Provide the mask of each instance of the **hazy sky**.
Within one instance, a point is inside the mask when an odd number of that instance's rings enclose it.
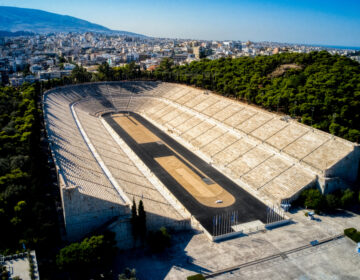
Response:
[[[220,1],[206,0],[178,0],[174,1],[168,0],[47,0],[18,0],[6,1],[0,0],[0,5],[40,9],[51,12],[73,16],[117,30],[124,30],[157,37],[186,38],[224,40],[229,39],[238,40],[268,41],[351,46],[360,46],[360,0],[275,0],[271,1],[259,0],[240,0],[236,1],[224,0]]]

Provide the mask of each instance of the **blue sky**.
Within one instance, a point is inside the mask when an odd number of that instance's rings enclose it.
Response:
[[[18,0],[6,1],[0,0],[0,5],[40,9],[61,14],[73,16],[106,26],[112,29],[129,31],[159,37],[225,40],[229,39],[236,40],[271,41],[282,42],[352,46],[360,47],[360,0],[275,0],[271,1],[259,0],[240,0],[236,1],[226,0],[219,1],[207,0],[179,0],[175,1],[167,0],[54,0]]]

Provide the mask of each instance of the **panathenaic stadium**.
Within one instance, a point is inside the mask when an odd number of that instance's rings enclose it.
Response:
[[[211,237],[243,230],[242,225],[258,225],[287,219],[272,206],[293,201],[304,188],[319,187],[325,193],[354,182],[358,175],[360,153],[358,145],[304,125],[289,118],[272,113],[202,90],[176,84],[156,82],[135,81],[97,83],[69,86],[52,89],[45,93],[43,103],[47,133],[58,176],[67,236],[69,240],[78,239],[114,220],[129,216],[132,200],[143,201],[148,217],[148,228],[156,228],[164,225],[175,228],[192,227],[203,230]],[[269,208],[274,212],[269,222]],[[227,223],[219,229],[217,225]]]

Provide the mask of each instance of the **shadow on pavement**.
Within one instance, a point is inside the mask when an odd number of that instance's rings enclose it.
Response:
[[[195,273],[206,273],[212,272],[205,268],[193,258],[187,254],[186,249],[187,246],[190,241],[197,233],[190,231],[179,232],[172,234],[172,246],[161,253],[155,254],[150,251],[146,248],[139,248],[120,252],[116,258],[113,270],[116,274],[121,274],[126,267],[135,268],[137,277],[142,280],[156,280],[165,279],[171,269],[180,270],[189,270]]]

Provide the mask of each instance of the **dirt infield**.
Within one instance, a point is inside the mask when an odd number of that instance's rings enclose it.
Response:
[[[169,156],[165,157],[154,158],[175,180],[179,183],[199,202],[209,207],[226,207],[231,205],[235,202],[235,198],[218,184],[214,182],[210,184],[206,183],[195,173],[186,165],[175,156]],[[223,203],[216,203],[219,199]]]
[[[157,137],[147,129],[144,126],[131,116],[130,116],[123,114],[115,114],[117,115],[113,115],[113,119],[139,144],[145,143],[156,142],[161,140]]]
[[[220,208],[229,206],[235,202],[235,198],[218,184],[210,180],[211,184],[207,183],[203,180],[206,176],[194,166],[164,143],[161,143],[173,151],[176,156],[166,156],[167,153],[160,153],[163,157],[154,157],[155,160],[187,191],[199,202],[209,207],[215,207]],[[139,144],[151,143],[156,144],[162,141],[155,135],[145,127],[137,120],[133,117],[127,114],[114,114],[113,119]],[[157,149],[161,149],[159,145]]]

